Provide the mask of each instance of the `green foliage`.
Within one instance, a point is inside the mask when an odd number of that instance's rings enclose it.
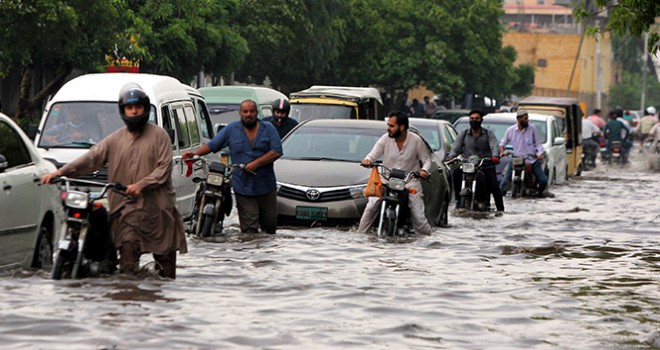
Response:
[[[607,102],[610,109],[616,106],[621,106],[625,109],[630,109],[635,110],[639,109],[641,101],[641,92],[642,80],[641,73],[635,72],[630,72],[623,70],[621,82],[611,87],[609,91]],[[654,77],[647,79],[646,106],[660,106],[660,82]]]
[[[660,1],[656,0],[618,0],[613,6],[609,0],[594,0],[595,10],[588,8],[588,2],[585,0],[580,0],[574,10],[574,14],[577,19],[590,25],[588,32],[593,35],[600,32],[600,28],[593,25],[597,15],[605,10],[609,10],[609,20],[605,27],[605,30],[611,31],[620,36],[630,35],[636,37],[641,37],[643,33],[649,32],[649,40],[648,44],[649,52],[656,54],[660,46],[660,33],[651,30],[655,24],[655,18],[660,16]]]

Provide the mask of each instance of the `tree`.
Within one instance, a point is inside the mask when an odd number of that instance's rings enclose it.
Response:
[[[640,92],[641,86],[641,73],[637,72],[630,72],[623,69],[622,74],[621,81],[610,88],[607,102],[609,107],[621,106],[626,109],[637,109],[640,105],[641,96]],[[649,79],[647,87],[647,106],[660,106],[660,83],[655,79]]]
[[[0,34],[0,77],[5,77],[13,68],[20,73],[20,84],[16,119],[28,119],[39,112],[45,98],[57,90],[75,67],[85,70],[96,69],[104,60],[104,55],[112,45],[115,36],[118,13],[113,0],[100,0],[91,2],[83,0],[46,0],[32,1],[6,0],[0,2],[0,20],[3,24]],[[43,78],[49,80],[42,89],[30,95],[32,80],[36,70],[44,72]]]
[[[133,60],[140,60],[140,71],[174,76],[184,82],[191,81],[202,69],[214,76],[225,74],[238,68],[247,53],[247,44],[230,23],[238,9],[238,0],[192,0],[188,1],[170,0],[128,0],[128,14],[123,37],[137,37],[137,45],[143,48]]]
[[[606,10],[609,12],[609,19],[604,29],[611,31],[620,36],[631,35],[639,38],[644,33],[649,33],[649,38],[648,45],[649,51],[655,55],[660,47],[660,33],[650,31],[654,25],[656,17],[660,16],[660,2],[657,0],[620,0],[612,5],[612,2],[607,0],[592,0],[596,8],[594,12],[589,6],[591,3],[586,0],[580,0],[574,11],[574,15],[582,22],[592,23],[597,15]],[[593,34],[600,32],[601,28],[592,26],[589,31]]]

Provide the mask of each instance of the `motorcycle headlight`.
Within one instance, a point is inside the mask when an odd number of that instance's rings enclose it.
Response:
[[[88,205],[88,194],[84,192],[76,191],[70,191],[66,193],[64,201],[66,206],[73,208],[82,209],[86,209]]]
[[[366,189],[366,185],[361,185],[359,186],[353,186],[349,187],[350,194],[352,198],[356,199],[360,198],[364,198],[364,190]]]
[[[464,163],[462,167],[462,171],[465,173],[471,173],[475,172],[475,164],[471,163]]]
[[[208,184],[216,186],[220,186],[223,184],[224,176],[220,174],[213,173],[209,173],[206,179]]]
[[[393,190],[398,191],[402,191],[405,187],[405,183],[403,180],[397,179],[390,179],[388,183],[388,187]]]

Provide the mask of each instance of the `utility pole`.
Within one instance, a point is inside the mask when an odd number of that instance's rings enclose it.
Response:
[[[642,76],[641,101],[641,105],[640,110],[643,111],[645,110],[646,87],[647,83],[648,61],[648,32],[644,33],[644,38],[642,62]]]
[[[602,79],[601,56],[601,36],[599,32],[596,36],[596,73],[597,77],[596,82],[596,108],[601,109],[602,107]],[[599,20],[596,20],[596,26],[599,26]]]

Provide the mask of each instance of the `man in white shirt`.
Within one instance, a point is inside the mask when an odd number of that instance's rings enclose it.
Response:
[[[596,160],[600,147],[599,143],[594,140],[592,137],[600,135],[601,132],[599,128],[591,122],[587,116],[585,115],[582,121],[582,133],[583,145],[587,161],[585,165],[586,166],[596,167]]]
[[[369,154],[362,161],[362,165],[370,165],[382,156],[384,166],[391,169],[400,169],[406,172],[419,171],[421,178],[428,178],[431,165],[431,160],[422,138],[416,134],[408,132],[409,123],[408,118],[403,112],[395,111],[389,114],[387,121],[387,132],[376,143]],[[414,193],[409,193],[409,201],[410,215],[414,231],[419,234],[431,235],[432,230],[425,216],[422,187],[419,179],[413,179],[405,187],[415,189]],[[358,232],[367,232],[375,220],[378,213],[382,198],[376,197],[369,197],[367,205],[360,221]]]

